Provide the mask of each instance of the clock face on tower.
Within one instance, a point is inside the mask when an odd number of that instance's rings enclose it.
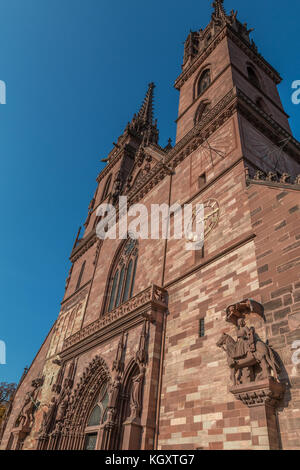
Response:
[[[187,228],[187,240],[192,242],[201,241],[198,236],[192,231],[195,230],[196,218],[198,223],[202,225],[202,240],[205,240],[208,236],[216,227],[218,223],[220,214],[220,208],[219,204],[217,200],[211,198],[203,203],[203,208],[194,208],[192,217],[190,222]]]

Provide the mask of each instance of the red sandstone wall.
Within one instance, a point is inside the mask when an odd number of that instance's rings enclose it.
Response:
[[[259,300],[259,288],[254,240],[245,241],[252,232],[249,204],[246,190],[243,164],[241,163],[201,194],[201,199],[216,198],[220,205],[220,218],[218,226],[207,239],[205,246],[205,255],[202,261],[203,266],[181,280],[171,282],[187,270],[187,261],[182,262],[180,257],[168,252],[166,282],[168,286],[170,315],[168,316],[161,413],[159,448],[164,449],[243,449],[258,445],[264,448],[264,441],[254,438],[251,427],[249,410],[234,399],[228,390],[230,384],[227,360],[224,353],[217,348],[216,343],[224,331],[234,335],[234,328],[226,323],[224,310],[229,305],[244,298],[253,297]],[[199,339],[199,318],[205,318],[206,337]],[[262,338],[266,338],[264,327],[260,321],[256,326]],[[194,268],[202,262],[196,262],[194,258]],[[181,256],[186,256],[182,249]]]
[[[292,364],[292,346],[293,342],[300,339],[300,202],[299,191],[288,191],[283,188],[270,188],[265,186],[251,185],[248,190],[253,227],[257,236],[255,242],[261,299],[265,308],[267,332],[270,344],[282,359],[283,365],[282,377],[288,385],[284,400],[279,410],[279,425],[283,449],[300,449],[300,365]]]
[[[230,59],[233,66],[232,71],[234,85],[241,89],[254,103],[258,97],[262,97],[269,109],[270,113],[277,122],[289,132],[291,132],[290,127],[288,122],[288,118],[284,112],[278,90],[276,85],[272,79],[262,68],[250,60],[249,56],[244,53],[233,41],[229,39],[228,44]],[[252,65],[259,78],[261,85],[261,90],[258,89],[250,83],[247,77],[247,65]]]
[[[240,203],[237,214],[251,222],[253,232],[256,236],[253,240],[196,271],[188,277],[171,285],[168,289],[170,297],[163,384],[159,448],[164,449],[268,449],[267,430],[259,416],[255,421],[250,415],[250,409],[234,399],[228,390],[230,386],[229,371],[224,353],[216,347],[216,343],[223,331],[235,336],[234,328],[225,323],[224,310],[227,305],[244,298],[254,298],[265,305],[266,325],[259,321],[252,323],[262,340],[270,339],[270,344],[279,354],[283,362],[282,379],[287,382],[288,388],[279,410],[279,425],[283,449],[299,449],[300,426],[299,413],[299,367],[292,364],[292,343],[300,337],[299,259],[300,249],[299,192],[254,185],[235,194]],[[199,319],[204,317],[206,336],[199,339]],[[232,188],[237,179],[232,171]],[[230,219],[230,210],[223,216]],[[208,238],[207,247],[212,242]]]
[[[230,63],[227,39],[223,39],[209,57],[201,66],[183,85],[180,91],[179,108],[177,126],[176,142],[182,139],[187,132],[194,127],[194,117],[200,101],[207,99],[211,102],[212,107],[216,105],[218,101],[230,91],[233,86],[231,70],[228,67]],[[210,68],[211,72],[211,80],[215,84],[209,87],[200,97],[196,99],[194,88],[195,88],[198,77],[206,68]]]

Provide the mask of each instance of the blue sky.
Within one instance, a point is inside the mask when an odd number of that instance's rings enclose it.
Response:
[[[7,344],[7,365],[0,365],[0,381],[18,381],[25,366],[29,365],[57,316],[64,291],[65,280],[70,266],[68,259],[78,228],[86,218],[88,204],[96,187],[96,177],[102,167],[101,161],[142,102],[148,83],[153,80],[156,84],[155,113],[159,123],[161,145],[166,145],[169,135],[174,139],[179,94],[173,87],[173,82],[180,72],[184,41],[190,29],[195,30],[206,26],[210,17],[212,0],[187,0],[183,3],[175,0],[129,1],[113,0],[0,0],[0,80],[5,80],[7,87],[7,105],[0,105],[0,202],[1,206],[0,261],[1,316],[0,337]],[[238,9],[239,19],[256,29],[252,36],[267,60],[280,72],[284,79],[279,89],[286,110],[291,116],[291,127],[299,140],[300,106],[291,104],[291,82],[300,78],[298,43],[298,27],[300,4],[298,0],[289,0],[285,9],[281,0],[255,0],[249,1],[225,0],[227,10]]]

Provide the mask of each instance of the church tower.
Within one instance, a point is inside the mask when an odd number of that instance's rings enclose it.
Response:
[[[221,119],[225,111],[229,113],[235,101],[236,106],[242,151],[251,169],[292,173],[299,172],[297,164],[299,148],[298,143],[292,139],[287,115],[284,110],[276,87],[281,81],[281,77],[259,52],[257,46],[249,36],[253,30],[248,28],[247,23],[242,24],[237,17],[237,12],[232,11],[228,16],[224,10],[223,1],[219,0],[213,3],[213,11],[209,25],[203,30],[190,33],[185,43],[182,72],[175,82],[175,88],[180,91],[179,108],[177,123],[177,142],[181,141],[197,124],[201,123],[201,129],[210,119],[209,113],[217,104]],[[292,159],[284,157],[277,161],[275,146],[286,150]]]
[[[174,84],[180,95],[175,145],[160,146],[158,128],[153,113],[154,84],[150,83],[143,102],[105,160],[106,165],[97,178],[97,188],[89,206],[82,236],[78,232],[70,257],[72,264],[58,318],[27,373],[22,377],[3,427],[1,448],[8,449],[191,450],[300,449],[300,390],[298,357],[294,347],[300,336],[300,289],[299,276],[300,244],[300,144],[293,136],[277,90],[281,77],[260,52],[250,36],[252,30],[238,19],[237,12],[226,13],[223,0],[213,2],[211,19],[206,28],[189,34],[185,42],[182,71]],[[97,228],[107,215],[98,213],[100,204],[109,204],[116,209],[116,227],[119,234],[122,220],[118,205],[120,196],[127,196],[129,222],[135,218],[138,204],[151,214],[153,204],[159,205],[161,219],[168,221],[171,237],[161,237],[161,230],[133,240],[127,233],[120,239],[98,239]],[[193,206],[188,227],[194,224],[197,204],[203,204],[204,247],[193,251],[188,230],[182,238],[174,237],[175,215],[169,206],[182,210],[189,204]]]
[[[205,29],[190,33],[185,43],[182,72],[174,83],[180,94],[175,148],[168,152],[167,163],[173,162],[171,203],[203,202],[205,209],[205,235],[203,251],[192,254],[184,250],[184,245],[174,241],[168,243],[163,285],[169,296],[161,403],[159,443],[162,449],[254,449],[299,448],[299,426],[291,416],[300,416],[299,401],[299,381],[292,359],[294,342],[300,333],[299,285],[300,225],[299,212],[300,154],[299,142],[292,136],[287,115],[284,110],[277,89],[281,79],[278,73],[265,59],[250,36],[252,29],[239,21],[237,12],[226,13],[222,0],[213,2],[212,19]],[[260,348],[263,342],[271,347],[270,356],[277,358],[281,374],[279,381],[263,380],[269,375],[260,369],[264,365],[241,368],[240,363],[253,353],[255,340],[249,339],[254,331]],[[245,328],[247,355],[232,339]],[[231,372],[230,380],[224,374],[225,353],[218,352],[218,346],[226,349]]]

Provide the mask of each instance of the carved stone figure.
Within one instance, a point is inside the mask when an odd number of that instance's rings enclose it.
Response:
[[[117,373],[122,373],[124,369],[124,357],[123,359],[125,346],[124,341],[124,333],[123,331],[118,345],[115,361],[114,359],[112,370],[114,371],[115,369]]]
[[[22,433],[24,438],[30,431],[33,425],[34,421],[34,415],[36,411],[40,404],[37,400],[40,388],[44,382],[44,377],[38,377],[32,381],[31,385],[33,388],[32,390],[26,393],[23,405],[15,423],[15,427],[19,429]]]
[[[237,329],[237,342],[230,336],[224,333],[216,344],[227,353],[228,364],[231,369],[231,379],[234,385],[247,383],[264,379],[271,377],[273,371],[274,378],[278,381],[278,374],[280,367],[275,358],[272,349],[266,344],[257,338],[254,327],[248,328],[245,324],[244,319],[239,319]]]
[[[56,422],[58,422],[63,421],[65,416],[68,405],[69,399],[68,401],[69,395],[67,395],[58,405],[57,413],[56,418]]]
[[[143,326],[140,337],[138,350],[136,353],[135,358],[137,363],[140,364],[146,364],[147,360],[147,344],[148,334],[147,327],[148,329],[148,324],[147,320],[145,320]]]
[[[121,385],[121,377],[118,375],[116,375],[116,376],[109,388],[109,397],[108,408],[114,408],[117,406],[117,402]]]
[[[36,409],[36,406],[34,402],[34,395],[32,392],[28,392],[26,395],[25,401],[21,411],[18,417],[16,424],[17,427],[21,426],[25,428],[31,428],[33,422],[35,409]]]
[[[48,410],[43,412],[43,418],[41,427],[39,433],[41,435],[46,435],[50,432],[57,406],[57,402],[55,397],[53,397],[48,407]]]
[[[244,318],[237,319],[237,329],[236,327],[237,335],[237,341],[235,349],[234,359],[238,359],[243,357],[243,356],[247,355],[248,351],[255,352],[254,337],[254,332],[252,328],[250,329],[247,327]]]
[[[108,407],[107,416],[107,422],[113,422],[116,414],[117,407],[120,389],[121,389],[121,379],[120,375],[116,375],[114,381],[110,384],[108,392],[109,398],[108,404],[107,409]]]
[[[142,389],[145,375],[146,369],[144,366],[140,366],[140,369],[138,374],[134,377],[132,381],[132,385],[130,401],[130,409],[131,413],[129,419],[130,421],[135,420],[135,419],[140,417],[140,414],[142,406]]]

